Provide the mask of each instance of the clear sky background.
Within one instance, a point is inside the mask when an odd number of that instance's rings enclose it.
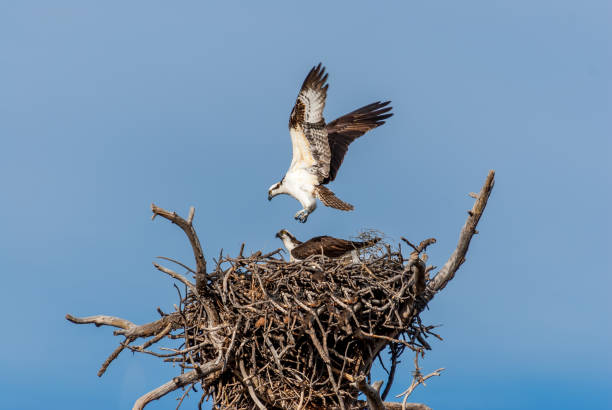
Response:
[[[178,299],[171,280],[150,265],[156,256],[164,255],[192,263],[189,246],[180,230],[163,220],[150,221],[150,202],[186,215],[189,206],[196,206],[196,225],[207,257],[216,256],[221,248],[235,255],[244,240],[249,251],[274,249],[281,245],[273,233],[285,227],[301,239],[323,234],[349,238],[364,228],[378,228],[396,242],[402,235],[416,242],[431,236],[439,240],[431,249],[430,262],[440,267],[452,251],[473,200],[466,194],[479,190],[489,169],[497,170],[496,186],[465,263],[449,286],[433,300],[424,320],[439,325],[444,341],[435,341],[422,364],[425,372],[444,366],[447,370],[411,396],[437,409],[602,409],[612,407],[611,263],[612,7],[610,1],[490,1],[310,2],[18,1],[0,0],[0,235],[2,334],[0,341],[0,407],[8,409],[129,409],[137,397],[170,379],[179,369],[124,352],[101,379],[95,373],[119,341],[109,328],[70,325],[63,315],[114,314],[142,324],[158,317],[155,307],[170,311]],[[357,208],[348,214],[320,206],[304,226],[292,220],[300,204],[286,196],[267,202],[267,188],[283,176],[292,155],[286,122],[307,70],[320,61],[328,67],[330,86],[325,116],[329,120],[375,100],[392,99],[395,116],[352,146],[332,190]],[[396,395],[409,383],[412,364],[407,356],[393,390]],[[175,408],[176,393],[150,405],[151,409]],[[196,396],[184,408],[195,406]]]

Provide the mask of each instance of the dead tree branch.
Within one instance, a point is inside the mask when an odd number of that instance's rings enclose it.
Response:
[[[181,217],[175,212],[170,212],[162,208],[157,207],[155,204],[151,204],[151,209],[153,213],[152,220],[158,215],[166,219],[179,226],[185,233],[192,247],[193,252],[196,264],[196,287],[199,291],[204,293],[206,291],[207,279],[206,262],[199,239],[193,227],[193,219],[195,212],[195,208],[191,206],[189,213],[188,219],[186,220]]]
[[[209,375],[214,372],[219,370],[223,367],[222,363],[209,362],[203,365],[199,366],[194,370],[174,378],[168,382],[140,397],[135,403],[132,410],[142,410],[147,404],[164,396],[169,393],[174,391],[180,388],[191,384]]]
[[[359,390],[366,396],[369,410],[385,410],[385,406],[379,394],[380,384],[378,385],[378,389],[370,385],[366,382],[366,378],[363,375],[356,379],[356,385]]]
[[[488,175],[484,184],[472,208],[468,213],[468,217],[461,231],[457,247],[448,260],[433,279],[428,286],[432,292],[432,296],[444,288],[449,281],[453,278],[456,272],[465,260],[469,245],[473,235],[477,233],[476,228],[479,221],[483,213],[490,195],[494,186],[494,182],[495,171],[491,170]]]
[[[243,255],[244,243],[236,257],[221,253],[212,271],[207,272],[203,251],[193,225],[195,210],[191,208],[187,219],[152,204],[153,216],[159,215],[176,224],[184,231],[191,245],[196,263],[195,271],[172,258],[163,258],[186,269],[187,273],[181,274],[155,263],[155,268],[188,287],[184,295],[180,290],[175,312],[167,314],[158,309],[161,319],[140,326],[119,317],[102,315],[79,318],[71,315],[65,317],[73,323],[115,327],[114,335],[125,337],[102,365],[99,375],[103,374],[114,359],[125,349],[154,356],[179,366],[182,374],[137,399],[133,409],[143,409],[148,403],[180,388],[187,388],[179,402],[179,407],[190,388],[201,387],[202,395],[200,403],[211,398],[215,409],[228,408],[243,410],[257,408],[300,409],[321,408],[355,410],[367,408],[371,410],[428,410],[427,405],[406,402],[414,389],[431,377],[440,375],[442,368],[423,376],[417,358],[430,348],[429,336],[440,338],[429,326],[423,324],[420,315],[430,301],[454,276],[463,261],[494,184],[494,172],[491,170],[462,230],[457,248],[436,276],[429,280],[426,249],[436,241],[432,238],[421,241],[418,246],[403,238],[411,250],[409,255],[402,255],[402,247],[384,243],[360,252],[359,263],[316,255],[299,262],[286,262],[278,254],[280,250]],[[411,385],[400,395],[402,403],[384,402],[391,388],[400,358],[407,350],[415,353],[415,371]],[[381,396],[381,382],[368,383],[373,362],[388,345],[391,352],[387,383]],[[359,393],[365,394],[367,401],[358,400]],[[139,346],[134,343],[138,338],[145,338]],[[194,273],[195,283],[186,276]],[[164,347],[163,341],[173,341]]]

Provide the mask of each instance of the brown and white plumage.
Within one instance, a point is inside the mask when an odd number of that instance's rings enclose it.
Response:
[[[289,194],[298,200],[304,207],[294,217],[301,222],[306,222],[309,214],[316,208],[316,198],[318,198],[327,206],[346,211],[352,210],[353,206],[337,198],[332,191],[323,186],[335,179],[351,142],[372,129],[384,124],[384,120],[392,116],[388,101],[369,104],[326,124],[323,115],[328,87],[326,70],[319,64],[311,69],[303,83],[290,116],[289,127],[293,151],[292,162],[284,178],[278,183],[270,187],[268,194],[269,199],[279,194]]]
[[[337,258],[353,254],[357,250],[375,245],[381,239],[375,238],[369,241],[352,241],[336,238],[329,236],[317,236],[305,242],[301,242],[288,231],[283,229],[276,234],[276,237],[282,240],[284,245],[290,254],[290,261],[297,261],[303,260],[313,255],[323,255],[332,258]]]

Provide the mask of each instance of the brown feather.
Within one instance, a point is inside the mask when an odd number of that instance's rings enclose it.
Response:
[[[315,187],[315,194],[321,201],[325,206],[331,207],[337,209],[346,211],[350,211],[354,209],[354,206],[350,204],[343,201],[336,197],[334,193],[323,185],[319,185]]]
[[[289,123],[290,130],[304,138],[307,145],[307,150],[314,163],[308,165],[313,173],[317,175],[319,182],[328,177],[331,160],[331,154],[323,112],[325,105],[328,86],[326,82],[328,76],[325,72],[325,68],[320,63],[310,70],[303,83],[290,116]],[[294,144],[294,162],[296,158],[296,148]]]
[[[328,87],[326,81],[328,76],[325,72],[325,67],[324,68],[321,63],[311,69],[307,75],[301,87],[293,109],[290,115],[289,128],[297,128],[302,126],[306,119],[306,107],[299,97],[308,90],[312,90],[319,94],[321,99],[325,100]]]
[[[307,241],[294,248],[291,252],[291,254],[294,258],[302,260],[313,255],[322,255],[332,258],[340,257],[351,251],[371,246],[377,243],[381,239],[375,238],[372,240],[364,242],[356,241],[350,241],[329,236],[318,236]]]
[[[385,123],[384,120],[392,116],[392,113],[388,113],[393,107],[387,107],[390,101],[384,102],[377,102],[364,106],[333,121],[326,125],[331,153],[331,158],[329,176],[321,182],[324,184],[334,180],[342,163],[349,146],[353,141],[364,134],[368,131]]]

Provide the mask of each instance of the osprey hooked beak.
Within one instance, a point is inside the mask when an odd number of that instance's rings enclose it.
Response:
[[[271,201],[272,198],[279,194],[279,192],[274,192],[277,191],[279,189],[282,181],[271,186],[268,190],[268,201]]]

